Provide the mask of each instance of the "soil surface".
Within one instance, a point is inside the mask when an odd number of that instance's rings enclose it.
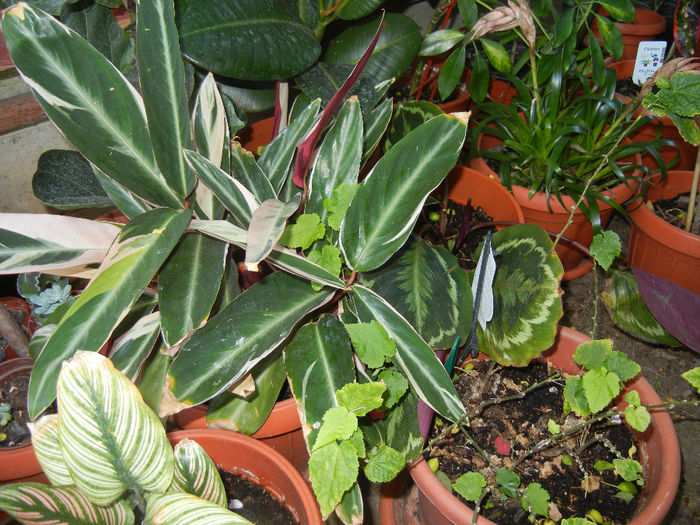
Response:
[[[685,192],[673,198],[659,200],[653,203],[653,210],[655,214],[667,222],[680,229],[685,229],[686,220],[688,209],[690,202],[690,192]],[[696,204],[692,223],[690,232],[696,235],[700,235],[700,214],[697,213],[697,204]],[[696,203],[700,203],[696,198]]]
[[[6,382],[0,383],[0,403],[6,403],[10,405],[11,420],[4,426],[0,428],[0,448],[6,448],[23,446],[31,441],[31,435],[26,423],[30,421],[26,406],[26,402],[30,375],[22,375],[13,377]]]
[[[290,510],[262,487],[245,477],[236,475],[220,469],[220,474],[225,487],[228,501],[229,509],[237,513],[252,522],[258,524],[294,525],[298,524]]]

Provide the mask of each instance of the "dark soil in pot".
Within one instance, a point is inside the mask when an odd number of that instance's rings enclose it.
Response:
[[[681,229],[685,229],[685,225],[690,196],[690,192],[685,192],[673,198],[658,200],[653,203],[653,211],[657,216],[676,227]],[[697,213],[697,204],[690,232],[696,235],[700,235],[700,214]],[[700,201],[696,199],[696,203]]]
[[[29,375],[22,375],[10,378],[9,380],[0,384],[0,404],[6,403],[10,405],[10,411],[11,419],[4,427],[0,427],[0,449],[4,448],[17,447],[29,444],[31,440],[31,435],[27,425],[30,420],[26,405],[29,382]]]
[[[226,491],[229,509],[235,512],[254,523],[284,525],[294,525],[298,524],[290,510],[262,487],[246,477],[233,474],[224,470],[219,470]]]
[[[564,379],[560,379],[535,389],[522,398],[486,406],[467,426],[468,432],[487,457],[480,454],[461,432],[449,435],[434,443],[426,458],[438,458],[440,470],[453,482],[466,472],[481,472],[489,485],[497,486],[494,480],[498,468],[505,467],[519,474],[523,487],[534,481],[547,490],[556,509],[550,503],[550,518],[560,514],[563,518],[583,517],[593,508],[612,523],[626,523],[632,516],[636,507],[638,495],[627,503],[615,496],[622,479],[611,470],[597,470],[594,465],[599,459],[610,462],[617,457],[638,459],[633,436],[624,424],[596,423],[586,435],[574,435],[553,447],[544,447],[520,463],[516,463],[523,452],[551,437],[547,422],[552,419],[564,429],[581,421],[573,413],[563,414],[563,391]],[[477,361],[472,370],[458,370],[455,385],[466,406],[473,407],[523,391],[529,385],[541,382],[557,371],[545,363],[534,363],[526,367],[496,367],[490,371],[491,361]],[[501,498],[497,492],[489,501],[493,503],[482,502],[481,514],[495,522],[508,525],[529,523],[527,512],[523,510],[520,498]],[[435,425],[431,439],[439,433],[440,427]]]

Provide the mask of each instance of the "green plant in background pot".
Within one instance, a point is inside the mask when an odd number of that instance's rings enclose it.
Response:
[[[196,441],[184,439],[172,450],[162,424],[155,414],[143,401],[136,387],[104,357],[92,352],[79,352],[62,367],[57,386],[59,413],[44,416],[31,425],[34,450],[52,486],[35,483],[8,484],[0,489],[0,507],[25,523],[38,523],[47,520],[75,523],[91,522],[88,516],[98,516],[111,523],[134,523],[135,514],[143,519],[143,523],[219,523],[242,524],[251,522],[226,509],[226,493],[215,465]]]

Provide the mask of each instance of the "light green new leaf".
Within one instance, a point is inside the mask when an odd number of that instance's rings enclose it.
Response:
[[[621,244],[618,236],[615,232],[609,231],[604,231],[603,233],[594,235],[590,250],[597,263],[606,271],[607,271],[615,258],[621,254]]]
[[[700,367],[696,367],[690,370],[689,370],[682,374],[682,377],[692,385],[696,389],[700,392]]]
[[[356,194],[341,226],[340,235],[341,248],[348,264],[352,269],[361,272],[373,270],[385,262],[403,245],[411,231],[427,196],[443,179],[455,164],[466,134],[466,124],[453,116],[440,115],[416,128],[387,152],[364,181]]]
[[[352,488],[357,478],[359,467],[359,460],[355,449],[349,441],[344,441],[339,443],[333,442],[315,450],[311,454],[309,462],[309,472],[314,492],[321,508],[322,517],[326,518],[340,501],[344,493]]]
[[[584,390],[582,378],[578,376],[572,376],[567,378],[564,390],[564,398],[565,400],[564,407],[566,411],[572,410],[582,418],[591,413]]]
[[[211,502],[190,494],[178,492],[148,494],[146,498],[146,515],[144,519],[144,524],[157,525],[161,524],[174,525],[253,525],[250,521],[234,513]]]
[[[391,359],[397,367],[406,377],[420,398],[438,413],[450,420],[458,420],[464,413],[464,409],[449,376],[431,348],[427,345],[405,319],[387,302],[369,289],[359,285],[353,285],[350,290],[350,300],[347,306],[363,323],[375,320],[381,324],[396,344],[396,355]]]
[[[335,406],[328,409],[322,418],[322,422],[314,444],[311,450],[315,451],[324,446],[337,441],[345,441],[350,440],[351,436],[355,433],[358,427],[358,421],[356,415],[343,406]]]
[[[634,4],[629,0],[598,0],[598,3],[605,8],[608,12],[616,21],[623,22],[633,22],[635,17]]]
[[[350,184],[344,183],[334,189],[331,198],[323,199],[324,216],[326,211],[328,214],[326,221],[329,227],[336,231],[340,230],[340,225],[359,187],[359,184]]]
[[[225,267],[228,250],[227,244],[219,240],[208,237],[200,233],[192,232],[184,235],[159,274],[158,284],[159,306],[163,336],[168,347],[175,345],[192,331],[200,327],[207,318],[216,299]]]
[[[480,38],[480,42],[482,43],[485,54],[492,66],[498,71],[506,74],[510,73],[512,66],[510,55],[509,53],[503,45],[496,41],[484,38]]]
[[[608,406],[621,390],[621,383],[619,377],[615,374],[603,368],[588,371],[582,378],[582,382],[588,405],[592,413],[596,413]]]
[[[25,214],[3,213],[0,217],[0,274],[9,274],[63,270],[70,275],[71,269],[78,270],[88,264],[101,263],[120,231],[118,227],[108,223],[73,217],[45,214]]]
[[[336,396],[338,403],[354,414],[359,417],[366,415],[371,411],[380,407],[383,402],[382,396],[386,390],[386,386],[380,382],[370,382],[368,383],[349,383],[336,392]]]
[[[299,198],[286,203],[276,199],[265,200],[253,214],[247,236],[247,246],[245,258],[245,263],[249,268],[257,270],[257,265],[268,256],[283,234],[287,219],[299,208]]]
[[[195,179],[182,154],[182,149],[192,149],[192,143],[187,96],[185,85],[185,74],[179,46],[177,30],[175,26],[173,0],[153,0],[138,3],[136,31],[138,70],[142,96],[147,116],[149,130],[155,156],[158,165],[169,186],[182,198],[187,197],[195,184]]]
[[[384,399],[381,410],[386,410],[392,408],[406,392],[408,389],[408,383],[404,376],[392,369],[386,369],[381,371],[378,377],[386,386],[386,390],[383,395]]]
[[[57,396],[60,409],[59,420],[59,437],[64,458],[77,488],[94,503],[104,506],[113,503],[128,489],[134,487],[144,491],[164,492],[170,484],[174,467],[172,450],[161,422],[143,400],[135,385],[115,369],[110,361],[98,353],[80,351],[62,368],[57,387]]]
[[[4,14],[2,29],[13,60],[44,110],[70,142],[89,160],[108,176],[138,196],[151,203],[178,208],[183,208],[184,202],[169,186],[156,164],[147,128],[145,112],[140,96],[116,68],[84,39],[52,17],[22,2]]]
[[[624,414],[625,420],[629,426],[640,432],[644,432],[647,428],[651,421],[651,416],[646,407],[637,405],[629,404],[624,410]],[[624,399],[629,402],[628,396],[633,393],[638,395],[637,391],[631,391]]]
[[[538,483],[529,483],[521,499],[522,508],[537,515],[547,517],[549,514],[549,503],[550,497],[548,492]]]
[[[453,484],[453,489],[461,495],[464,499],[471,501],[475,501],[480,497],[482,490],[486,485],[486,481],[481,473],[475,472],[469,472],[460,476]]]
[[[612,351],[612,340],[609,339],[595,340],[579,344],[573,355],[574,361],[582,367],[588,370],[592,370],[603,366],[607,357]]]
[[[404,467],[406,465],[406,461],[403,455],[389,446],[382,446],[375,455],[371,456],[367,464],[364,469],[368,479],[373,482],[378,483],[388,482],[395,478]]]
[[[621,382],[626,382],[634,378],[641,371],[641,367],[636,363],[627,357],[627,355],[619,351],[612,351],[607,357],[605,361],[605,368],[616,375],[617,375]]]
[[[361,275],[360,282],[379,294],[403,315],[431,348],[436,349],[451,348],[457,336],[466,341],[471,323],[472,311],[472,294],[467,275],[460,267],[456,257],[443,247],[435,247],[419,238],[411,238],[397,256],[376,271],[367,273]]]
[[[62,453],[59,439],[58,420],[58,414],[50,414],[41,417],[34,422],[27,423],[32,435],[32,444],[36,456],[44,473],[47,477],[52,485],[58,487],[64,487],[73,486],[74,482],[69,471]]]
[[[99,506],[91,502],[75,488],[57,488],[48,486],[44,484],[33,483],[11,484],[0,487],[0,507],[4,510],[23,523],[29,525],[43,525],[47,523],[69,523],[73,525],[133,525],[135,518],[133,512],[127,501],[122,500],[110,506]]]
[[[280,244],[292,248],[297,248],[308,249],[315,241],[323,238],[326,231],[325,225],[320,220],[319,216],[315,213],[298,215],[296,222],[287,226],[283,234],[280,239]]]
[[[173,449],[175,468],[170,490],[188,493],[209,501],[223,508],[227,508],[227,500],[226,491],[216,466],[212,460],[195,440],[185,438],[177,443]]]
[[[378,368],[383,365],[387,357],[391,357],[395,355],[396,351],[396,345],[394,341],[390,339],[384,327],[373,319],[370,323],[360,323],[354,324],[346,323],[345,327],[348,332],[354,348],[359,358],[371,368]]]
[[[126,332],[113,342],[109,356],[115,367],[123,373],[133,381],[139,376],[143,364],[151,352],[161,329],[161,319],[160,312],[154,312],[143,316]]]
[[[385,413],[385,417],[369,422],[364,422],[362,429],[368,444],[374,449],[378,449],[386,445],[399,452],[403,455],[407,462],[411,462],[420,454],[424,440],[421,434],[416,415],[418,404],[418,398],[409,390],[392,409]],[[397,373],[398,377],[404,377]]]
[[[56,327],[36,361],[30,382],[28,404],[30,415],[33,419],[53,401],[55,394],[56,382],[61,364],[78,350],[98,351],[156,273],[180,238],[191,217],[190,209],[180,212],[162,207],[141,215],[126,225],[100,267],[97,275],[75,301]]]
[[[316,322],[301,327],[284,349],[285,364],[293,394],[300,403],[299,410],[309,448],[313,448],[320,423],[327,410],[337,405],[335,393],[345,385],[354,381],[352,351],[349,338],[341,322],[335,316],[325,315]]]
[[[260,361],[268,355],[286,339],[292,330],[304,317],[330,300],[334,293],[326,289],[320,292],[314,292],[309,283],[282,272],[274,272],[241,294],[183,344],[169,371],[170,387],[172,392],[179,401],[189,405],[199,404],[217,395],[241,379]]]

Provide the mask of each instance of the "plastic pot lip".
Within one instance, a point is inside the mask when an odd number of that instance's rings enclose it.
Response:
[[[643,231],[660,243],[670,248],[687,254],[687,255],[700,258],[700,236],[690,233],[667,222],[660,218],[637,199],[627,207],[632,223],[639,229]],[[679,185],[678,191],[673,192],[673,196],[689,190],[693,175],[692,171],[675,170],[667,172],[667,181]],[[647,199],[647,202],[655,202],[662,197]],[[687,181],[687,187],[683,186],[683,181]]]
[[[655,433],[662,446],[647,446],[645,456],[643,447],[641,460],[645,465],[645,475],[648,479],[647,468],[649,452],[657,452],[661,457],[653,463],[661,473],[656,487],[647,489],[648,485],[643,488],[637,514],[627,525],[655,525],[661,522],[670,509],[679,485],[681,465],[679,444],[671,418],[667,412],[654,412],[652,416],[652,426],[639,436],[649,438]],[[472,509],[463,503],[439,482],[423,457],[419,456],[407,469],[424,494],[435,506],[438,501],[441,511],[447,511],[446,517],[456,523],[469,523],[473,514]],[[628,384],[617,398],[621,400],[626,392],[632,389],[638,390],[643,404],[658,404],[662,401],[648,382],[642,376],[638,376],[635,380]],[[560,327],[555,344],[563,342],[574,347],[591,339],[585,335],[567,327]],[[570,365],[563,366],[565,370],[575,373],[576,364],[569,355]],[[481,515],[476,523],[480,525],[496,525]],[[554,347],[543,353],[544,358],[554,353]],[[626,404],[622,401],[617,404],[621,407]],[[654,491],[648,495],[645,489]],[[648,439],[643,441],[642,446],[647,443]]]

